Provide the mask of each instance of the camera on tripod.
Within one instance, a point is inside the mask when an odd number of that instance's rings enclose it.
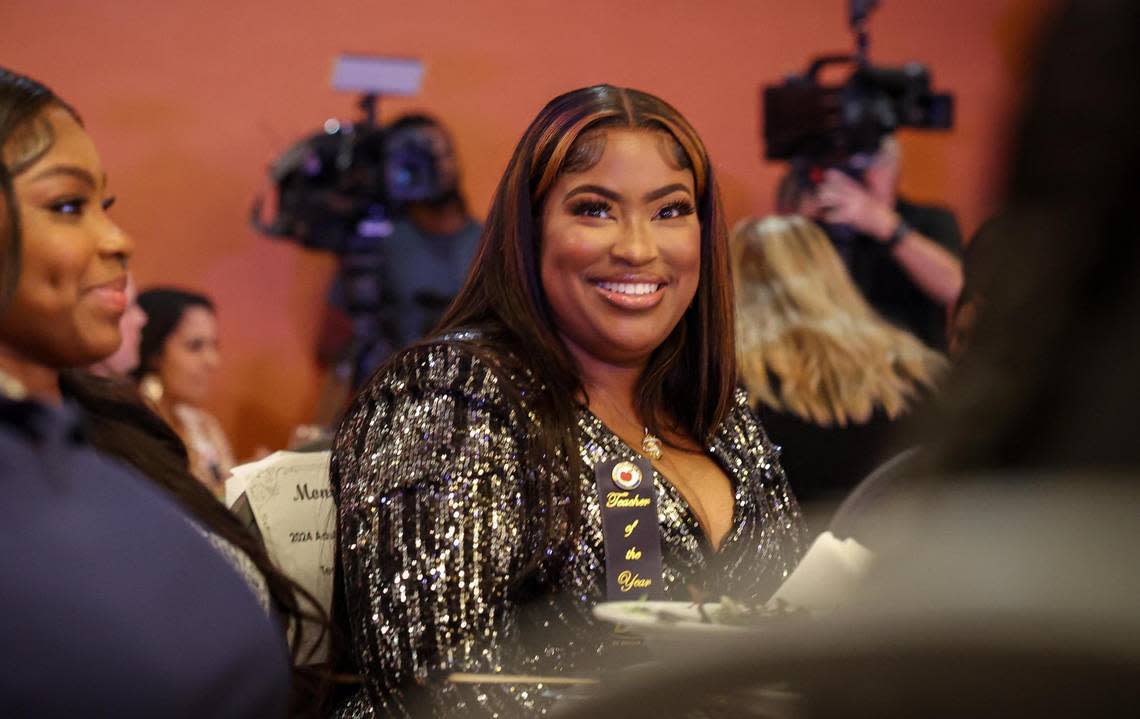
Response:
[[[931,92],[929,70],[919,63],[910,63],[902,67],[876,67],[867,59],[868,43],[866,20],[879,0],[849,0],[849,24],[856,37],[855,54],[824,55],[813,59],[804,75],[791,75],[780,85],[763,88],[763,134],[767,160],[789,160],[804,186],[813,185],[824,168],[837,168],[860,180],[864,168],[854,159],[874,154],[879,148],[883,138],[901,127],[935,130],[952,128],[954,99],[950,94]],[[818,79],[822,70],[835,65],[849,65],[853,68],[845,82],[826,86]]]
[[[422,62],[411,59],[342,55],[335,66],[332,84],[338,90],[360,92],[361,120],[349,123],[328,119],[322,129],[291,146],[271,166],[269,172],[276,196],[276,209],[272,219],[263,218],[264,201],[260,198],[254,202],[252,224],[263,234],[297,241],[307,248],[332,252],[341,255],[359,250],[358,245],[389,235],[392,221],[408,203],[430,201],[448,190],[446,177],[430,139],[413,129],[383,127],[376,120],[380,95],[411,95],[419,91],[423,72]]]
[[[378,103],[381,95],[412,95],[419,91],[423,73],[422,62],[411,59],[342,55],[335,66],[332,83],[337,90],[359,92],[362,118],[349,124],[329,119],[319,131],[288,148],[269,168],[276,202],[270,212],[260,196],[253,204],[251,223],[261,233],[299,243],[306,248],[336,253],[339,265],[334,285],[337,305],[347,313],[353,337],[336,361],[335,374],[356,386],[391,350],[397,317],[392,314],[391,291],[383,272],[389,256],[388,242],[409,204],[443,202],[456,193],[455,163],[449,143],[440,141],[440,133],[427,115],[409,115],[385,127],[378,122]]]

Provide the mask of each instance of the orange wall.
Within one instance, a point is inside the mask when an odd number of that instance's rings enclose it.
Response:
[[[284,147],[331,116],[353,117],[353,98],[327,88],[332,58],[341,50],[421,57],[428,67],[420,96],[384,102],[383,115],[418,107],[438,114],[454,127],[472,207],[481,216],[518,135],[545,101],[567,89],[603,81],[661,94],[686,114],[704,137],[723,183],[729,220],[770,211],[780,168],[763,163],[758,135],[758,86],[802,68],[811,53],[850,49],[843,0],[579,0],[573,3],[548,0],[365,0],[256,2],[208,0],[5,0],[0,11],[0,63],[47,82],[80,110],[104,157],[119,203],[114,212],[139,245],[134,267],[143,287],[163,281],[206,290],[219,304],[225,366],[212,406],[243,454],[260,444],[276,448],[314,408],[318,378],[311,357],[323,292],[333,267],[332,260],[259,236],[246,225],[250,200],[264,184],[264,168]],[[1002,146],[1024,57],[1024,38],[1041,13],[1035,0],[885,0],[871,22],[873,60],[889,64],[917,58],[933,67],[936,86],[957,93],[958,125],[950,134],[904,136],[906,192],[954,206],[968,233],[990,212],[1000,175]]]

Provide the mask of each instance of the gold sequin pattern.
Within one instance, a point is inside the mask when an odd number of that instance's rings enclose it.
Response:
[[[577,440],[587,471],[576,480],[582,499],[581,529],[571,547],[546,546],[542,483],[551,481],[551,467],[523,467],[522,455],[536,421],[524,402],[510,401],[501,383],[532,386],[528,377],[505,376],[474,354],[462,336],[406,352],[392,368],[368,382],[343,420],[334,445],[332,472],[353,647],[373,706],[362,696],[341,709],[345,716],[464,716],[538,715],[550,706],[554,694],[536,685],[459,685],[444,681],[450,672],[588,676],[609,659],[611,627],[594,620],[589,610],[605,598],[604,558],[600,516],[591,468],[602,459],[634,453],[585,408],[579,412]],[[709,449],[736,486],[733,525],[720,550],[713,552],[694,515],[677,490],[655,473],[667,597],[687,601],[692,586],[714,598],[724,593],[745,601],[764,601],[801,556],[806,531],[772,446],[739,391],[734,407]]]

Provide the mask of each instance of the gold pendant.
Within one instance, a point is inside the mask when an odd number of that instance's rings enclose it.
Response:
[[[642,453],[654,460],[658,460],[662,458],[661,439],[650,433],[646,427],[641,446]]]

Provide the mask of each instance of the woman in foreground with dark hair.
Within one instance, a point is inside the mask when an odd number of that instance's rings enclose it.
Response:
[[[0,186],[4,191],[0,221],[0,474],[4,496],[0,526],[0,642],[5,658],[0,697],[5,716],[282,717],[288,701],[288,662],[281,633],[237,574],[168,495],[91,449],[104,450],[103,439],[148,461],[162,462],[166,454],[145,452],[157,443],[147,434],[99,436],[99,426],[138,418],[139,401],[114,404],[119,413],[100,415],[84,400],[78,414],[69,402],[68,368],[87,366],[110,355],[120,344],[119,320],[126,305],[126,271],[133,244],[105,212],[111,203],[99,156],[74,111],[42,84],[0,68]],[[184,495],[177,473],[156,475],[184,507],[193,510],[194,492]],[[196,517],[203,526],[224,537],[207,519]]]
[[[273,620],[283,636],[289,637],[293,663],[291,716],[315,716],[324,695],[326,675],[322,667],[311,666],[302,651],[303,639],[326,630],[327,622],[316,599],[275,566],[261,541],[192,474],[187,450],[177,433],[142,401],[132,384],[74,370],[61,371],[58,383],[63,397],[77,405],[81,411],[79,421],[87,441],[100,453],[128,464],[171,496],[210,544],[242,578],[265,614]]]
[[[332,476],[339,512],[339,538],[353,642],[368,694],[345,709],[345,715],[508,715],[541,711],[552,703],[538,677],[500,684],[450,673],[585,677],[616,661],[611,633],[592,618],[591,609],[605,599],[651,596],[682,600],[727,595],[748,602],[765,601],[799,557],[805,529],[772,447],[735,384],[732,291],[726,232],[711,164],[699,138],[685,119],[663,101],[638,91],[598,85],[561,95],[542,109],[519,143],[499,187],[472,270],[433,338],[397,355],[372,378],[350,408],[335,439]],[[650,515],[613,530],[614,508],[649,507]],[[622,546],[623,532],[646,531],[644,544]],[[659,545],[660,566],[621,563],[651,558]]]

